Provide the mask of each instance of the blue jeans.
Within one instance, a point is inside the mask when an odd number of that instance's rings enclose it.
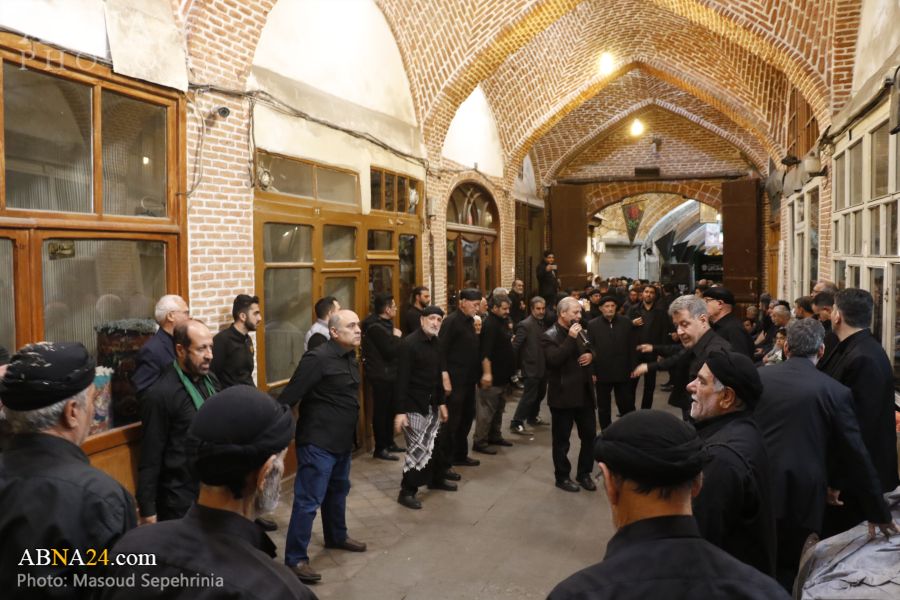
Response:
[[[324,536],[326,544],[341,543],[348,538],[345,517],[347,496],[351,486],[349,478],[351,454],[335,454],[311,444],[297,446],[297,471],[295,479],[295,495],[287,535],[285,553],[285,565],[292,566],[309,559],[307,551],[317,510],[321,505]]]

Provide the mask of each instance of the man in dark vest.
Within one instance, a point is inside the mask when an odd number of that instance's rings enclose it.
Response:
[[[629,376],[636,363],[636,352],[632,340],[632,323],[628,318],[617,314],[618,306],[618,297],[609,295],[602,298],[599,304],[602,315],[588,323],[587,329],[594,346],[593,350],[597,358],[594,363],[598,408],[598,416],[601,430],[611,425],[611,399],[614,391],[619,416],[635,410],[634,387]]]

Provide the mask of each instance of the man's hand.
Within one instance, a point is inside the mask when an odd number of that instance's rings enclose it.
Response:
[[[593,355],[589,352],[583,354],[579,356],[578,360],[578,364],[583,367],[592,364]]]
[[[641,353],[652,353],[653,351],[653,345],[651,344],[641,344],[636,347],[637,351]]]
[[[143,516],[139,517],[139,526],[150,524],[154,524],[157,523],[157,515],[153,515],[145,517]]]
[[[446,405],[443,404],[438,406],[439,412],[439,418],[442,423],[447,423],[449,416],[448,409]]]
[[[489,389],[492,385],[492,374],[488,373],[483,374],[480,380],[480,385],[482,389]]]
[[[899,532],[897,524],[892,521],[885,523],[874,523],[870,521],[868,524],[868,537],[870,540],[875,539],[876,535],[875,527],[877,527],[885,537],[886,539],[890,538],[891,534],[897,535]]]
[[[568,331],[568,336],[574,339],[577,339],[578,335],[582,330],[582,326],[576,322],[571,325]]]
[[[841,490],[835,489],[828,487],[827,489],[826,504],[832,506],[843,506],[844,504],[840,499]]]
[[[395,327],[394,329],[393,327],[393,335],[397,337],[402,337],[402,331],[399,329]]]
[[[407,415],[404,413],[400,413],[395,416],[394,421],[394,429],[395,433],[401,433],[402,429],[409,426],[409,421]]]
[[[641,363],[635,368],[631,374],[631,378],[638,378],[648,372],[648,367],[647,363]]]
[[[631,321],[633,325],[634,326],[639,327],[644,325],[643,317],[639,317]]]
[[[442,372],[442,383],[444,391],[446,396],[450,396],[452,392],[452,387],[450,377],[448,372]]]

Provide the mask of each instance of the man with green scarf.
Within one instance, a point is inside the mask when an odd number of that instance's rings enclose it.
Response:
[[[189,468],[188,457],[191,441],[188,432],[194,416],[206,399],[220,390],[220,383],[210,371],[212,357],[213,337],[206,325],[197,320],[189,320],[176,326],[173,332],[176,359],[162,371],[158,380],[145,392],[142,403],[143,434],[138,473],[137,496],[141,524],[165,520],[181,518],[197,498],[199,487]]]

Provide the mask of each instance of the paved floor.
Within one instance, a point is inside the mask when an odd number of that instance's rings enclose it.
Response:
[[[536,427],[532,438],[504,433],[516,446],[501,449],[496,456],[472,454],[483,462],[479,467],[456,467],[463,477],[457,492],[419,491],[424,508],[415,512],[396,503],[403,463],[376,460],[363,453],[353,460],[347,519],[350,536],[369,545],[365,554],[323,549],[320,517],[316,521],[310,552],[312,566],[322,573],[323,581],[311,587],[320,599],[413,600],[529,598],[544,598],[554,585],[570,574],[601,559],[613,531],[603,491],[570,493],[554,488],[549,426]],[[274,516],[280,529],[272,534],[281,556],[293,495],[293,479],[285,482],[281,502]],[[663,392],[656,391],[654,407],[668,409]],[[516,398],[511,398],[506,407],[505,427],[514,410]],[[574,460],[579,441],[573,430],[570,458]],[[544,405],[543,418],[549,422],[549,412]]]

